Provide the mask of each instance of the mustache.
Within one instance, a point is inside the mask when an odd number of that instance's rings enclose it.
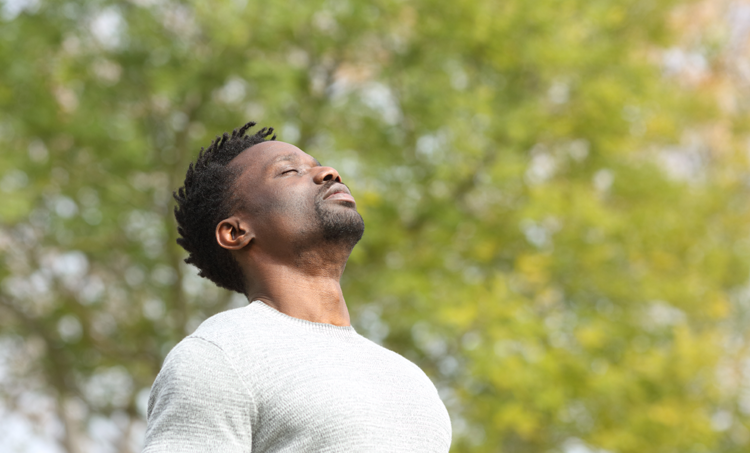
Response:
[[[320,189],[319,192],[316,197],[317,200],[322,200],[325,195],[332,186],[337,184],[341,184],[347,187],[348,188],[344,183],[336,181],[332,179],[323,184]]]

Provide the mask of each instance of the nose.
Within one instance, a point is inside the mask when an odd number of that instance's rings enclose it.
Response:
[[[328,181],[332,180],[341,183],[342,181],[340,176],[334,168],[330,167],[324,167],[319,167],[317,172],[313,178],[316,184],[323,184]]]

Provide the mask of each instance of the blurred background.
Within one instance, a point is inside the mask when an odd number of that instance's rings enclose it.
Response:
[[[599,0],[308,0],[304,1],[210,0],[0,0],[0,452],[139,452],[143,441],[148,392],[167,352],[210,315],[248,302],[199,278],[175,242],[172,191],[181,185],[189,162],[218,134],[251,120],[277,128],[280,137],[339,170],[355,196],[368,228],[350,260],[342,285],[357,331],[416,362],[433,379],[452,417],[453,452],[658,453],[750,452],[750,90],[750,1]]]

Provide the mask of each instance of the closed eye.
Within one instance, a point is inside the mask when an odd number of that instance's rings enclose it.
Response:
[[[296,169],[288,169],[290,170],[286,170],[282,172],[282,176],[284,174],[288,174],[292,172],[298,173],[300,172]]]

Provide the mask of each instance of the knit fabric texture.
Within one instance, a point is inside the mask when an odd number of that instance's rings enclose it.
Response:
[[[255,301],[245,307],[227,311],[211,317],[169,353],[152,388],[149,400],[145,452],[258,452],[448,452],[451,440],[450,419],[434,385],[421,369],[400,355],[382,347],[358,334],[354,328],[312,322],[290,317],[259,301]]]

